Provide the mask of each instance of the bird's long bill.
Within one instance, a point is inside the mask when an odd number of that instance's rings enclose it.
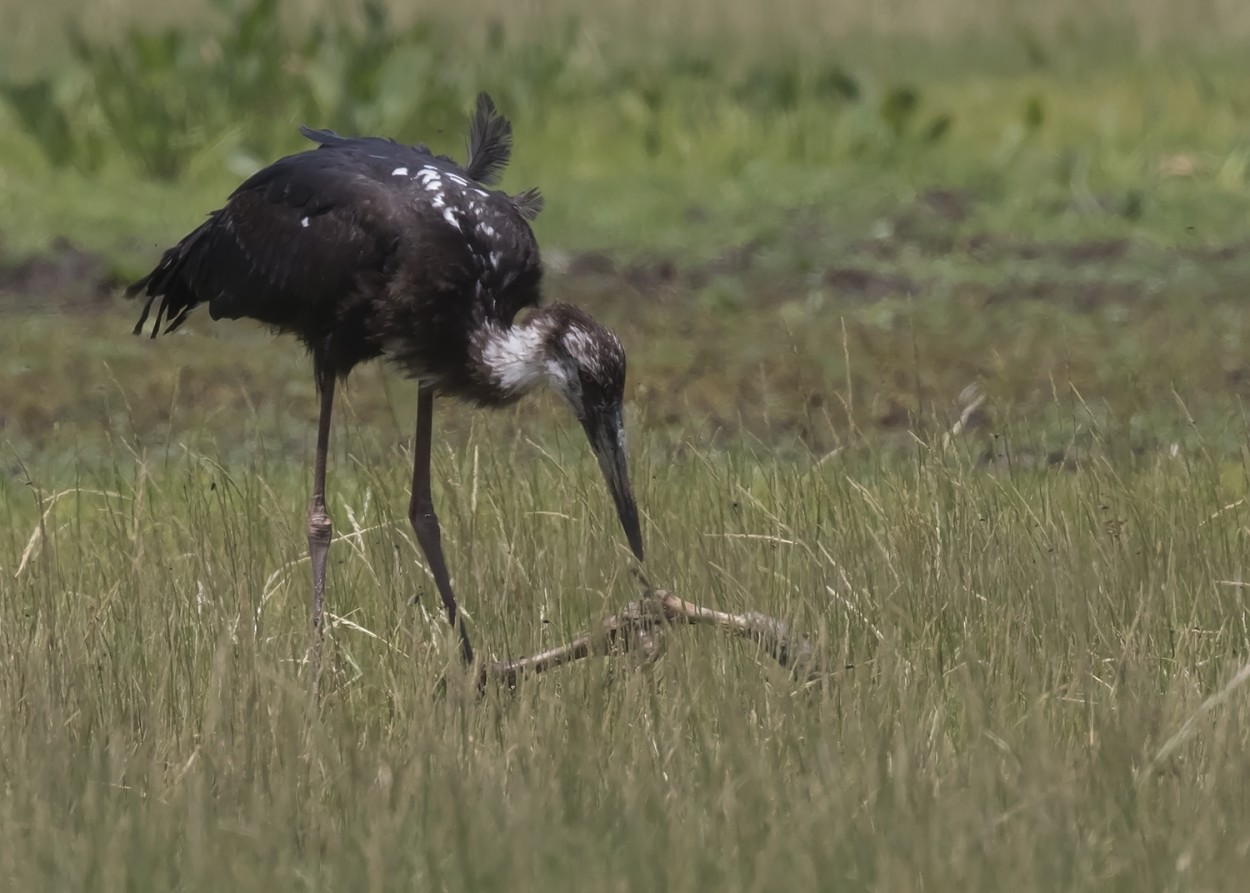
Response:
[[[637,505],[630,484],[624,440],[624,433],[620,407],[600,413],[593,413],[582,422],[605,478],[631,549],[641,562],[644,551]]]

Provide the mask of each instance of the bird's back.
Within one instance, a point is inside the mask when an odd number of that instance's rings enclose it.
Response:
[[[390,350],[416,374],[438,376],[441,367],[456,361],[453,336],[491,316],[508,322],[520,308],[537,302],[541,270],[537,247],[528,223],[542,205],[536,191],[515,196],[484,188],[508,162],[511,129],[483,93],[470,129],[468,163],[462,166],[425,148],[378,138],[345,138],[328,131],[302,131],[320,147],[280,159],[249,178],[199,227],[165,253],[157,267],[127,291],[149,296],[136,332],[142,330],[154,301],[160,300],[153,336],[167,318],[166,332],[177,328],[196,305],[207,302],[213,319],[247,317],[296,333],[344,374],[356,363]]]

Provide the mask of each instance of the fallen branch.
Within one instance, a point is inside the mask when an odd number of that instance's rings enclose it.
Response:
[[[644,597],[625,606],[621,611],[605,620],[598,630],[584,633],[567,644],[515,660],[494,662],[483,667],[479,680],[482,686],[494,679],[513,688],[523,676],[534,675],[592,656],[610,654],[618,650],[640,650],[650,661],[658,657],[666,627],[678,625],[707,625],[722,629],[758,644],[763,651],[797,676],[812,679],[821,671],[815,649],[808,638],[794,634],[785,622],[758,612],[734,614],[701,607],[664,590],[650,589]]]

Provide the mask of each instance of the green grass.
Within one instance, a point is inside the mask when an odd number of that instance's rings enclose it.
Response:
[[[219,204],[239,178],[278,154],[308,147],[295,131],[298,124],[381,132],[460,154],[465,111],[477,90],[490,89],[517,126],[517,152],[506,183],[513,189],[539,184],[549,198],[538,232],[549,247],[607,250],[620,257],[661,253],[682,263],[700,262],[748,240],[775,247],[789,265],[844,248],[843,240],[882,230],[882,216],[916,192],[937,186],[965,191],[974,201],[959,229],[1041,238],[1134,235],[1164,246],[1225,244],[1246,238],[1249,87],[1240,51],[1214,39],[1194,48],[1139,54],[1125,32],[1106,32],[1089,25],[1061,37],[1022,25],[994,36],[926,44],[868,34],[813,43],[813,34],[755,32],[758,17],[725,15],[726,35],[618,40],[612,16],[550,17],[541,25],[484,16],[471,26],[407,17],[387,38],[321,18],[328,35],[315,51],[293,35],[279,50],[289,58],[275,69],[274,50],[218,16],[215,27],[171,31],[172,43],[139,28],[128,44],[108,35],[143,12],[138,2],[101,33],[92,32],[80,57],[40,67],[0,66],[0,80],[15,85],[43,78],[48,94],[26,111],[51,133],[42,142],[19,125],[18,103],[0,103],[0,215],[23,222],[5,233],[9,255],[39,250],[54,236],[68,236],[135,272],[158,248]],[[822,237],[799,239],[788,221],[798,211],[814,211],[836,226]],[[284,33],[276,11],[259,26]],[[392,70],[374,58],[410,60]]]
[[[1249,868],[1247,502],[1250,83],[1243,4],[1100,3],[848,2],[616,4],[608,11],[481,2],[451,23],[399,5],[385,35],[436,73],[376,90],[361,32],[339,33],[334,64],[359,63],[354,86],[288,46],[271,70],[242,48],[226,91],[216,54],[235,33],[220,8],[130,0],[80,20],[93,39],[137,61],[129,24],[177,28],[183,52],[95,85],[115,95],[142,86],[142,146],[107,115],[58,27],[59,3],[17,11],[0,45],[0,81],[46,77],[76,127],[61,163],[0,103],[0,889],[42,890],[1236,890]],[[517,127],[508,189],[541,186],[549,297],[580,303],[620,333],[631,357],[626,420],[653,581],[709,608],[768,611],[813,638],[825,669],[814,682],[792,678],[752,647],[703,629],[670,629],[658,664],[626,654],[561,669],[510,692],[467,685],[406,517],[414,388],[379,363],[358,369],[336,406],[329,488],[333,521],[324,699],[310,702],[305,669],[309,574],[304,521],[316,404],[307,357],[294,342],[200,313],[174,338],[131,339],[136,308],[111,296],[269,156],[301,147],[293,126],[313,107],[319,126],[378,129],[458,154],[468,100],[487,87]],[[639,596],[599,471],[565,409],[546,397],[494,415],[438,404],[435,496],[454,579],[481,654],[509,658],[557,644]],[[203,118],[173,129],[161,99],[188,95]],[[968,430],[947,441],[973,383],[987,399]],[[298,95],[317,76],[350,98],[346,106]],[[285,18],[262,44],[266,50],[304,33]],[[53,246],[60,236],[99,255],[85,261]]]

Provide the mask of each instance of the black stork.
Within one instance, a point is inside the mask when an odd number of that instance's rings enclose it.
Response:
[[[412,146],[381,138],[346,138],[327,130],[300,129],[318,147],[280,159],[249,178],[206,221],[165,253],[153,271],[129,287],[126,294],[148,296],[134,333],[142,332],[154,302],[160,299],[151,335],[176,330],[198,304],[207,303],[212,319],[248,317],[299,337],[311,353],[320,409],[308,535],[312,574],[311,613],[315,637],[321,637],[326,560],[332,529],[325,503],[325,472],[335,383],[363,361],[384,356],[419,385],[409,517],[452,625],[458,630],[464,662],[473,662],[473,650],[452,589],[431,494],[432,409],[436,394],[482,406],[501,407],[546,383],[566,399],[582,425],[603,471],[632,552],[642,560],[643,546],[639,518],[628,476],[622,410],[627,357],[617,336],[577,307],[559,303],[540,307],[542,266],[530,222],[543,206],[537,189],[514,195],[486,188],[509,162],[513,129],[484,92],[478,98],[468,134],[468,162],[463,166],[420,145]]]

